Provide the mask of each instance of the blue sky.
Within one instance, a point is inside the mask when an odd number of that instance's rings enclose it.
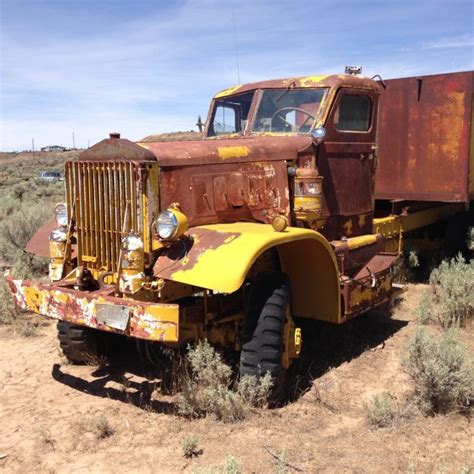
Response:
[[[0,0],[0,147],[1,151],[29,149],[33,137],[37,148],[50,144],[71,145],[74,131],[77,146],[84,147],[106,137],[110,131],[120,131],[124,137],[137,140],[151,133],[193,129],[198,114],[206,115],[210,97],[217,91],[237,83],[234,39],[232,25],[232,7],[234,12],[241,82],[292,76],[342,72],[346,64],[362,64],[366,75],[380,74],[385,78],[474,69],[473,1],[455,0],[401,0],[397,1],[341,0],[184,0],[172,2],[151,0]]]

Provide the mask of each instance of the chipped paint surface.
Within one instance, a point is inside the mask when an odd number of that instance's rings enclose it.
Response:
[[[319,75],[270,80],[238,85],[224,90],[215,95],[214,99],[230,96],[236,93],[243,93],[259,89],[265,89],[286,88],[290,87],[299,88],[330,87],[340,87],[344,85],[352,88],[378,90],[379,86],[376,82],[368,78],[361,76],[340,74],[338,75]]]
[[[179,338],[179,306],[175,304],[156,304],[115,297],[103,292],[86,292],[65,288],[52,284],[42,284],[26,280],[16,280],[7,276],[9,289],[16,303],[20,308],[53,318],[105,331],[115,332],[142,339],[169,342],[177,342]],[[129,308],[130,317],[125,331],[120,331],[97,321],[97,311],[96,304],[107,305],[116,305]]]
[[[319,233],[308,229],[289,227],[283,232],[275,232],[271,225],[245,222],[209,225],[194,228],[189,232],[193,242],[185,251],[181,250],[181,254],[160,256],[154,268],[154,274],[158,277],[227,293],[233,292],[239,289],[252,265],[259,255],[273,246],[304,239],[314,239],[327,248],[327,253],[333,253],[326,239]]]
[[[215,95],[215,98],[219,98],[234,94],[236,92],[241,88],[241,85],[237,85],[226,89],[219,92]]]
[[[245,157],[249,155],[250,149],[246,146],[228,146],[224,147],[217,147],[218,152],[218,156],[222,159]]]

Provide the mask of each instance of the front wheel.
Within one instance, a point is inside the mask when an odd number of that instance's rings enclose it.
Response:
[[[65,321],[58,321],[57,326],[57,334],[61,350],[63,354],[70,363],[75,364],[95,364],[99,362],[104,351],[101,350],[100,335],[98,331],[82,326],[72,324]]]
[[[257,275],[252,283],[248,297],[246,314],[242,336],[242,346],[240,360],[240,376],[249,375],[254,376],[258,379],[268,373],[269,373],[275,386],[282,373],[282,357],[285,320],[290,300],[290,289],[287,275],[277,272],[266,272]]]

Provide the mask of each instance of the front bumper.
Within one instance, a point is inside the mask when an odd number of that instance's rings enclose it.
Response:
[[[113,296],[112,291],[107,289],[90,292],[77,290],[52,283],[41,283],[29,280],[19,280],[7,275],[6,281],[16,304],[20,308],[52,318],[100,330],[117,333],[136,338],[164,342],[179,342],[179,305],[173,304],[161,304],[125,299]]]

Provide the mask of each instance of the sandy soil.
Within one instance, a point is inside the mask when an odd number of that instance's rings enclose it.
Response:
[[[400,367],[400,353],[416,327],[411,313],[419,295],[420,287],[412,286],[391,318],[378,314],[365,315],[339,329],[321,325],[305,337],[306,348],[299,369],[300,394],[284,408],[256,411],[239,424],[222,424],[209,419],[189,421],[173,415],[173,399],[154,391],[156,385],[137,371],[118,365],[102,368],[66,365],[57,348],[54,324],[44,327],[36,337],[25,338],[0,327],[0,470],[7,472],[209,472],[211,467],[218,473],[230,454],[243,465],[243,472],[319,472],[323,473],[402,472],[435,472],[460,473],[474,467],[473,428],[468,419],[458,414],[426,418],[415,412],[391,428],[371,430],[365,421],[363,403],[376,393],[388,390],[395,399],[400,412],[408,412],[409,382]],[[192,459],[183,458],[182,439],[196,433],[202,454]],[[98,438],[97,428],[105,418],[114,431],[110,437]],[[461,336],[473,350],[472,333],[464,332]],[[284,464],[272,457],[271,452],[278,456],[284,453]]]

